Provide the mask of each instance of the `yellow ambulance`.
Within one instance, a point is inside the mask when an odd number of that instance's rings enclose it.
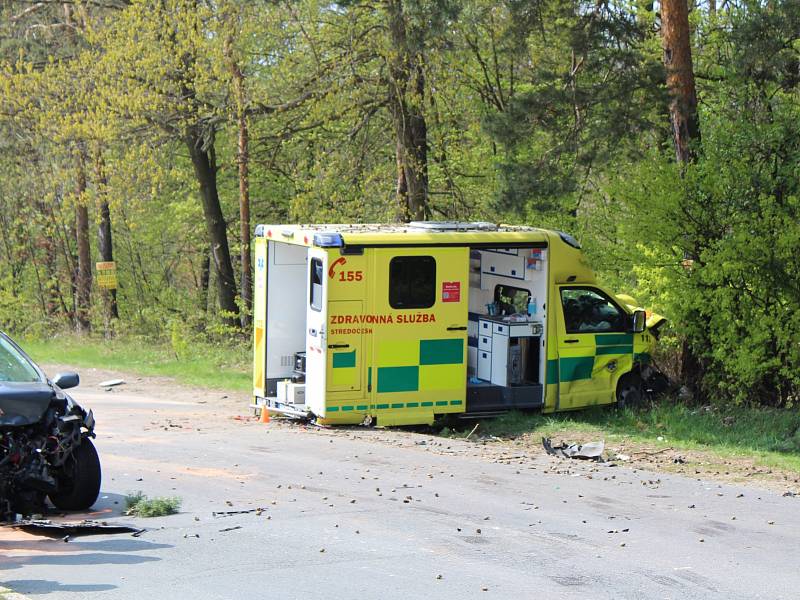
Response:
[[[275,413],[313,419],[322,424],[371,423],[380,426],[432,423],[438,415],[490,415],[514,409],[538,409],[549,412],[639,400],[643,379],[663,318],[651,317],[598,284],[574,237],[556,231],[478,222],[423,222],[396,225],[260,225],[256,228],[254,296],[254,405]]]

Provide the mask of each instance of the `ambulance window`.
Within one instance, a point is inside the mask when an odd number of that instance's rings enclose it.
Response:
[[[501,309],[500,314],[508,315],[516,313],[527,313],[531,292],[525,289],[503,284],[499,284],[495,286],[494,295],[494,301]]]
[[[322,311],[323,277],[323,265],[321,259],[317,258],[312,258],[310,265],[310,302],[311,308],[317,311]]]
[[[589,288],[562,288],[561,295],[566,333],[571,334],[592,333],[625,332],[627,328],[626,314],[617,305],[598,290]]]
[[[432,256],[398,256],[391,259],[389,267],[389,302],[391,307],[397,309],[418,309],[431,307],[435,304],[436,290],[436,262]]]

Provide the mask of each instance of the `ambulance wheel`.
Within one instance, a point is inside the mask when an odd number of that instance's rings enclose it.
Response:
[[[623,376],[618,382],[616,394],[616,404],[617,408],[622,409],[627,407],[634,408],[641,405],[643,398],[643,392],[641,379],[638,374],[629,373]]]

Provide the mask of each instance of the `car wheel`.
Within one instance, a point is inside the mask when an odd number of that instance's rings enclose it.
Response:
[[[627,407],[636,407],[642,404],[643,394],[641,379],[638,375],[628,373],[619,380],[616,393],[616,406],[621,409]]]
[[[100,491],[101,481],[101,468],[99,458],[96,450],[90,439],[84,438],[79,446],[75,449],[65,465],[60,487],[58,493],[50,494],[49,498],[56,507],[63,510],[84,510],[90,508],[96,501]]]

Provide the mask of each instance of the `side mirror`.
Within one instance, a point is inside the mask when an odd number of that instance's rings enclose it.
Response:
[[[645,331],[646,325],[646,314],[644,310],[634,310],[632,317],[632,333],[641,333]]]
[[[60,373],[55,376],[51,382],[61,389],[68,389],[76,387],[79,385],[80,381],[79,374],[72,372],[68,372],[64,373]]]

